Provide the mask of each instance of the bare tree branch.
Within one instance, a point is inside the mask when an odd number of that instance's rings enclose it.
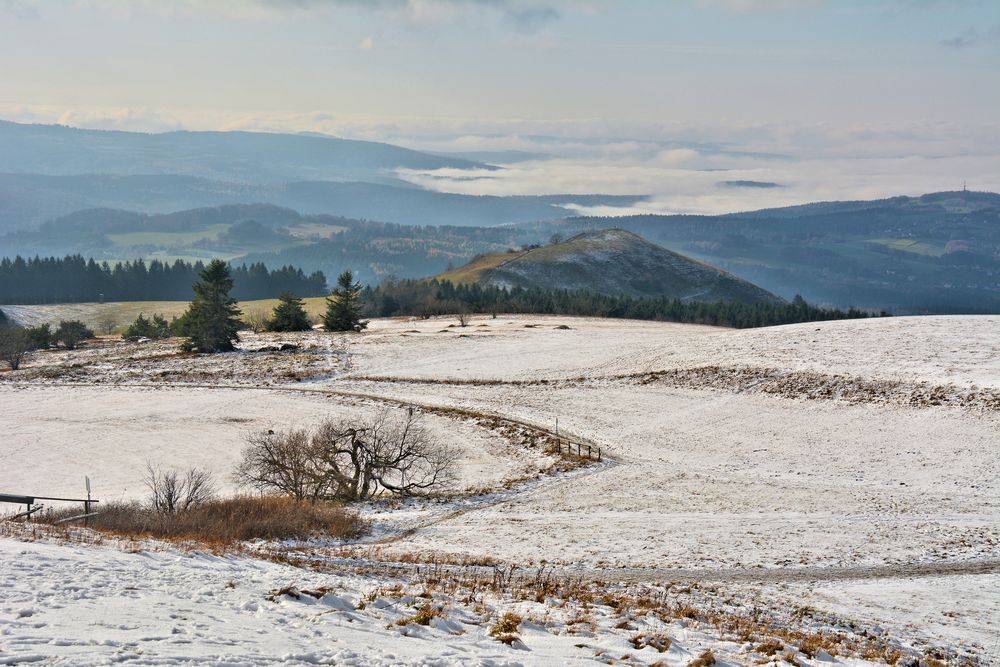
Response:
[[[192,467],[183,473],[175,469],[161,470],[147,461],[147,471],[145,482],[151,493],[151,501],[154,509],[158,512],[170,514],[188,509],[212,499],[216,493],[216,488],[212,474],[206,470]]]
[[[235,476],[239,483],[265,491],[274,491],[313,501],[320,499],[362,500],[384,492],[400,495],[411,495],[452,482],[455,478],[456,450],[433,442],[419,422],[419,417],[410,409],[403,418],[391,419],[388,411],[382,411],[367,420],[325,420],[312,432],[300,430],[277,433],[269,431],[250,434]]]

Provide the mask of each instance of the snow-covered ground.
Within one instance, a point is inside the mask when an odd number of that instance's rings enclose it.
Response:
[[[467,328],[447,328],[454,322],[444,318],[425,320],[376,320],[370,325],[371,333],[351,344],[358,368],[369,374],[408,377],[483,379],[516,379],[602,376],[708,365],[756,366],[791,371],[803,371],[1000,388],[1000,316],[929,316],[823,322],[743,330],[657,322],[520,315],[473,319]],[[449,340],[442,346],[440,336]]]
[[[51,386],[0,388],[4,410],[0,422],[4,435],[3,464],[0,468],[0,488],[3,492],[77,498],[84,492],[84,476],[89,476],[96,497],[106,500],[138,500],[149,494],[144,483],[147,462],[157,468],[197,466],[213,473],[221,492],[237,492],[231,477],[249,432],[265,429],[282,430],[314,426],[320,420],[372,414],[381,409],[402,410],[397,406],[382,406],[369,401],[312,392],[280,392],[254,389],[163,388],[108,386],[52,387]],[[538,470],[540,457],[511,444],[496,434],[471,422],[424,413],[420,424],[437,440],[461,450],[459,486],[490,486]]]
[[[550,476],[460,508],[448,503],[408,504],[397,510],[397,525],[420,528],[378,548],[382,556],[488,557],[522,565],[550,563],[564,571],[609,580],[710,582],[724,595],[764,608],[806,604],[888,632],[913,647],[942,646],[987,660],[999,657],[1000,608],[988,592],[1000,586],[1000,416],[992,393],[1000,389],[1000,317],[962,316],[828,322],[742,331],[659,323],[560,317],[499,316],[456,327],[453,320],[377,320],[358,336],[246,337],[246,349],[287,340],[301,345],[299,351],[224,354],[213,358],[173,357],[166,344],[118,345],[36,355],[21,372],[2,374],[0,492],[78,491],[84,473],[111,497],[135,495],[146,461],[207,466],[222,475],[231,468],[247,428],[304,425],[329,413],[375,409],[372,401],[342,394],[359,393],[428,406],[454,406],[554,427],[600,445],[611,460],[574,474]],[[428,413],[433,432],[464,450],[463,484],[472,487],[499,486],[504,479],[526,476],[539,461],[500,434],[468,420]],[[556,654],[502,654],[503,660],[542,664]],[[391,529],[393,510],[372,514]],[[667,658],[667,664],[686,664],[691,652]],[[751,658],[723,646],[738,664]],[[357,636],[344,633],[345,646],[356,646]],[[421,653],[398,654],[403,663]]]
[[[668,623],[654,616],[636,618],[629,629],[611,627],[623,619],[607,606],[595,605],[587,609],[587,624],[567,624],[581,608],[556,601],[529,602],[481,592],[476,604],[465,604],[449,593],[393,590],[396,580],[361,576],[324,574],[253,558],[137,548],[0,540],[0,664],[87,665],[121,663],[144,665],[270,665],[274,664],[495,666],[575,664],[597,664],[629,655],[633,664],[647,664],[663,659],[668,664],[685,664],[708,648],[720,655],[753,657],[740,643],[718,641],[711,633],[684,620]],[[508,610],[524,618],[517,632],[518,641],[510,647],[489,635],[492,624]],[[650,647],[637,650],[629,641],[641,630],[670,635],[672,645],[666,653]],[[426,604],[441,608],[442,614],[425,625],[404,622]],[[287,587],[297,593],[276,594]]]

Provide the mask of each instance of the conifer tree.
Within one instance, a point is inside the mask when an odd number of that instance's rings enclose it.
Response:
[[[278,332],[305,331],[311,329],[311,323],[303,307],[303,300],[291,293],[286,292],[278,296],[279,302],[274,308],[271,319],[267,321],[266,326],[267,330]]]
[[[327,309],[323,319],[324,326],[329,331],[359,331],[369,324],[360,320],[361,284],[355,281],[352,271],[346,270],[338,276],[337,286],[332,290],[331,297],[327,297]]]
[[[94,332],[90,329],[82,322],[78,320],[64,321],[60,321],[58,329],[53,333],[53,340],[63,344],[66,349],[76,349],[82,341],[88,340],[94,338]]]
[[[236,306],[236,300],[229,296],[233,283],[228,265],[220,259],[214,259],[200,274],[200,280],[192,285],[195,295],[194,299],[182,318],[185,322],[185,332],[189,339],[183,345],[184,350],[206,353],[230,351],[234,349],[234,343],[240,341],[237,333],[241,325],[239,318],[241,312]]]

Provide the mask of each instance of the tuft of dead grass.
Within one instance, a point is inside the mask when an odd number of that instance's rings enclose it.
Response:
[[[497,640],[509,645],[520,639],[517,633],[523,620],[521,616],[513,612],[507,611],[492,627],[489,634]]]
[[[716,664],[716,658],[711,650],[706,650],[688,664],[688,667],[709,667]]]
[[[784,648],[784,644],[780,641],[774,638],[770,638],[759,644],[755,647],[754,651],[766,656],[772,656]]]
[[[401,627],[411,624],[415,624],[425,626],[429,625],[434,618],[440,617],[444,617],[444,611],[442,607],[433,605],[429,600],[423,604],[413,615],[401,617],[396,621],[396,625]]]
[[[659,633],[637,633],[631,637],[629,641],[636,650],[640,650],[645,648],[650,647],[661,653],[668,651],[672,644],[671,638],[665,634]]]

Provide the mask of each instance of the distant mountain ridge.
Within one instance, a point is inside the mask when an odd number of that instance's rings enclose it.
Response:
[[[748,282],[719,269],[654,244],[631,232],[621,229],[601,229],[578,234],[564,241],[519,252],[489,255],[477,258],[464,267],[442,274],[440,279],[458,283],[475,283],[506,288],[516,287],[590,291],[610,295],[625,295],[635,297],[662,297],[687,301],[757,303],[781,303],[782,299]]]
[[[486,226],[563,218],[570,212],[562,204],[574,203],[585,206],[631,206],[643,197],[636,196],[603,195],[477,196],[437,192],[423,189],[357,181],[301,181],[284,183],[252,184],[219,181],[184,175],[149,175],[127,176],[91,174],[70,175],[0,174],[0,232],[36,228],[47,221],[86,209],[98,208],[117,209],[149,213],[168,213],[182,210],[225,205],[262,203],[291,208],[304,214],[327,214],[414,225]]]
[[[288,134],[238,131],[222,132],[179,131],[152,133],[81,129],[58,125],[22,124],[0,120],[0,172],[30,173],[50,175],[98,174],[111,175],[182,175],[243,183],[266,183],[311,180],[360,180],[389,183],[396,180],[392,172],[398,168],[420,169],[459,168],[493,169],[490,165],[472,160],[426,153],[378,142],[345,139],[313,134]]]

